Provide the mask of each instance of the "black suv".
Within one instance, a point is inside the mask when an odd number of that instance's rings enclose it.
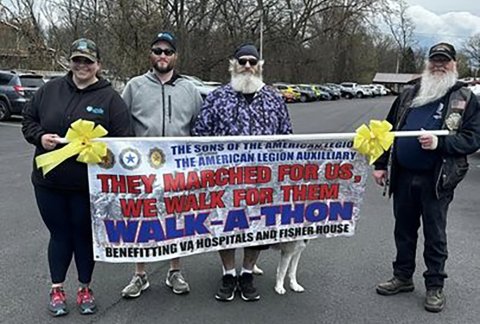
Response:
[[[45,83],[41,76],[32,72],[6,71],[0,69],[0,121],[8,119],[12,115],[21,115],[23,109],[25,105],[33,96],[36,91]]]

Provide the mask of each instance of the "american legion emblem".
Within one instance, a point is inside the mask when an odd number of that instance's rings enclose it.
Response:
[[[140,153],[137,150],[133,148],[127,148],[123,150],[122,150],[119,157],[119,161],[123,168],[127,169],[128,170],[133,170],[137,168],[140,165],[141,159]]]
[[[115,164],[115,157],[111,150],[107,148],[107,152],[106,156],[102,158],[102,161],[98,163],[99,166],[104,169],[112,169]]]
[[[152,168],[157,169],[158,169],[164,165],[165,163],[166,158],[164,152],[160,149],[156,147],[155,147],[150,150],[149,155],[149,163]]]
[[[462,116],[458,113],[451,113],[445,121],[445,123],[447,127],[450,131],[454,131],[458,129],[460,125],[460,123]]]

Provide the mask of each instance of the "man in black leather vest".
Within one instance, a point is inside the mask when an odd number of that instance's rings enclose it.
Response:
[[[480,107],[474,95],[457,80],[456,55],[454,47],[447,43],[439,43],[430,48],[428,59],[420,84],[403,92],[394,102],[387,117],[388,121],[399,131],[448,129],[451,133],[447,136],[438,137],[427,133],[417,138],[405,137],[396,139],[392,148],[376,161],[373,176],[377,184],[383,186],[390,185],[389,194],[393,196],[393,206],[395,221],[394,234],[397,252],[396,258],[393,264],[393,278],[376,286],[376,292],[382,295],[392,295],[415,290],[412,279],[415,268],[416,247],[420,223],[423,223],[424,241],[424,258],[427,268],[423,275],[427,291],[424,306],[427,311],[440,312],[444,307],[446,299],[443,291],[444,281],[446,277],[445,264],[447,257],[446,221],[448,207],[453,198],[454,190],[457,185],[464,177],[468,169],[467,156],[480,148]]]

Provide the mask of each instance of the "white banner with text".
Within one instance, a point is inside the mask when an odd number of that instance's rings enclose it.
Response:
[[[88,164],[95,260],[109,262],[145,262],[162,260],[223,249],[253,246],[320,237],[350,236],[354,235],[365,188],[366,174],[369,169],[366,159],[353,149],[352,140],[322,139],[294,140],[277,138],[237,140],[233,136],[208,140],[190,137],[184,139],[146,138],[107,139],[108,155],[101,164]]]

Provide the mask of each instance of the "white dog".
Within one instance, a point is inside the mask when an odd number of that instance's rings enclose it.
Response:
[[[298,283],[296,277],[299,260],[302,253],[306,246],[307,240],[297,240],[299,241],[286,242],[272,245],[270,248],[280,250],[280,258],[276,275],[276,283],[274,290],[281,295],[285,294],[284,282],[288,269],[289,285],[294,292],[303,292],[304,288]],[[257,275],[262,275],[264,272],[256,264],[253,269],[253,273]]]

